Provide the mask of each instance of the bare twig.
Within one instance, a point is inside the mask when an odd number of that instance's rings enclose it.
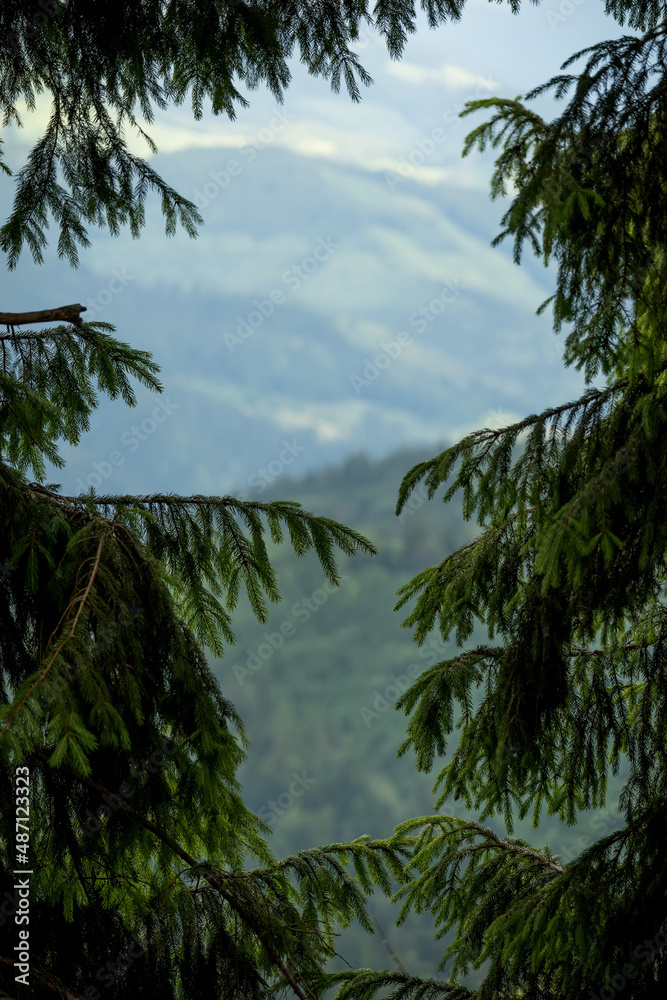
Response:
[[[80,316],[81,312],[86,311],[86,307],[77,303],[44,310],[16,313],[0,312],[0,323],[5,324],[10,327],[46,322],[68,322],[78,326],[83,325]]]
[[[374,911],[373,915],[373,919],[376,927],[382,939],[382,942],[396,965],[398,972],[407,976],[408,974],[394,950],[389,941],[377,918],[377,916]]]

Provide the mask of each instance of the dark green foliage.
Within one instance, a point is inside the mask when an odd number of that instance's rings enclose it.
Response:
[[[133,405],[132,377],[157,390],[157,367],[148,355],[112,338],[113,327],[100,323],[17,334],[12,328],[3,337],[0,383],[1,655],[0,757],[3,763],[0,889],[9,893],[2,921],[12,918],[14,767],[29,768],[31,779],[31,895],[34,944],[30,988],[15,986],[12,961],[0,955],[0,990],[6,995],[87,997],[100,983],[110,997],[264,996],[288,986],[302,998],[317,991],[321,966],[334,952],[336,929],[357,917],[368,931],[365,897],[376,883],[387,893],[403,875],[403,850],[380,842],[337,844],[276,863],[263,837],[268,827],[243,804],[236,774],[246,743],[240,719],[207,665],[206,648],[219,656],[232,640],[231,617],[243,587],[256,618],[264,622],[279,594],[264,535],[277,545],[287,536],[297,556],[313,549],[330,584],[340,582],[334,553],[375,552],[360,534],[328,518],[311,515],[294,502],[241,502],[229,497],[67,497],[43,481],[46,460],[59,466],[58,440],[77,444],[102,391]],[[140,235],[148,191],[159,192],[168,235],[181,223],[192,236],[200,217],[193,206],[128,149],[124,130],[129,126],[154,145],[141,126],[158,110],[190,98],[197,119],[209,99],[214,112],[230,115],[247,103],[235,80],[252,89],[265,82],[279,100],[290,78],[287,61],[296,48],[312,74],[325,76],[337,90],[342,76],[353,100],[369,78],[347,45],[370,20],[366,3],[106,3],[48,0],[37,9],[11,0],[0,9],[0,99],[4,125],[20,124],[19,101],[32,112],[45,95],[52,102],[48,126],[18,174],[13,212],[0,232],[0,243],[11,270],[26,242],[36,263],[42,262],[50,216],[58,228],[58,254],[76,265],[90,223]],[[376,12],[391,54],[398,55],[415,16],[411,6],[379,3]],[[447,17],[447,3],[430,4],[431,20]],[[38,483],[23,478],[32,468]]]
[[[350,1000],[354,997],[358,997],[362,1000],[372,1000],[382,982],[382,988],[391,992],[385,992],[386,1000],[439,1000],[444,997],[448,1000],[473,1000],[474,993],[464,987],[451,985],[437,979],[422,979],[398,972],[381,973],[381,977],[369,970],[359,970],[359,972],[334,974],[328,978],[331,985],[343,984],[336,995],[343,1000]]]
[[[667,198],[662,170],[666,153],[667,123],[664,95],[664,67],[667,54],[665,27],[664,22],[645,35],[601,43],[572,56],[563,68],[585,55],[586,65],[580,75],[562,74],[527,95],[527,101],[551,90],[557,99],[573,94],[563,113],[549,124],[520,102],[493,98],[469,103],[464,115],[485,108],[494,108],[494,116],[467,136],[463,154],[475,147],[503,145],[492,179],[492,198],[505,194],[510,178],[519,189],[503,219],[504,229],[495,241],[513,235],[515,261],[519,263],[525,241],[546,261],[553,257],[558,263],[557,291],[540,309],[553,302],[555,331],[560,331],[564,323],[574,325],[566,341],[565,362],[583,368],[589,381],[599,372],[654,372],[663,359],[654,331],[665,323],[664,301]]]
[[[314,517],[293,501],[266,503],[211,497],[65,497],[54,488],[29,482],[7,459],[0,464],[2,593],[0,639],[3,699],[0,715],[0,752],[2,756],[2,889],[12,890],[14,768],[29,767],[31,780],[31,888],[37,949],[30,995],[39,998],[64,990],[78,996],[91,984],[123,997],[131,980],[133,996],[198,997],[204,989],[222,996],[264,996],[277,979],[307,993],[333,949],[335,927],[358,917],[366,928],[365,895],[375,883],[390,892],[389,876],[402,877],[401,849],[378,842],[331,845],[277,863],[264,840],[267,826],[244,806],[235,772],[245,756],[243,726],[230,701],[223,695],[205,659],[206,646],[219,655],[233,638],[230,615],[243,588],[259,621],[267,620],[267,603],[280,599],[264,538],[266,529],[274,545],[288,536],[297,556],[314,549],[331,584],[340,582],[333,551],[374,553],[362,535],[328,518]],[[154,363],[96,328],[83,327],[13,335],[5,345],[0,433],[7,453],[39,470],[61,434],[75,442],[96,402],[95,387],[133,403],[127,371],[156,388]],[[13,968],[1,967],[3,989],[14,991]],[[355,867],[358,883],[344,869],[348,859]],[[263,867],[247,868],[254,857]]]
[[[647,762],[635,756],[649,734],[627,729],[626,716],[636,701],[657,711],[664,613],[660,598],[664,577],[666,477],[665,473],[664,390],[661,376],[653,386],[642,376],[635,381],[623,380],[602,391],[589,391],[579,403],[546,412],[503,430],[476,432],[435,459],[414,468],[403,484],[401,501],[423,479],[432,496],[443,481],[452,478],[445,499],[462,487],[465,514],[488,526],[479,538],[416,577],[403,591],[399,607],[418,597],[405,625],[414,625],[416,641],[422,641],[436,624],[445,640],[453,630],[459,643],[467,641],[476,622],[484,622],[491,639],[500,635],[504,644],[473,649],[444,664],[434,665],[402,699],[407,710],[419,707],[409,726],[409,741],[417,748],[420,766],[429,769],[435,753],[442,753],[454,718],[453,701],[461,703],[462,739],[444,778],[442,801],[454,790],[463,795],[473,773],[478,776],[475,798],[487,811],[503,804],[510,823],[510,793],[538,815],[542,802],[573,822],[577,809],[603,803],[607,755],[616,767],[623,751],[644,771]],[[527,754],[504,756],[498,769],[496,746],[523,747]],[[484,699],[474,706],[469,692],[481,685]],[[651,751],[659,751],[661,728],[654,730]],[[513,454],[519,435],[524,434],[521,454]],[[591,764],[582,774],[582,759]]]
[[[130,378],[135,378],[150,389],[162,391],[156,376],[158,367],[147,352],[136,350],[109,335],[113,327],[98,321],[78,327],[62,326],[37,332],[0,334],[0,450],[6,461],[23,472],[30,468],[39,479],[44,477],[46,459],[58,468],[63,466],[57,447],[58,438],[77,445],[81,434],[89,429],[89,418],[98,401],[97,391],[103,392],[113,399],[120,397],[131,407],[136,403]]]
[[[416,12],[413,0],[183,0],[95,0],[44,0],[34,7],[23,0],[5,0],[0,8],[0,108],[4,125],[21,122],[20,102],[25,102],[29,113],[48,98],[51,102],[48,126],[17,175],[13,212],[0,230],[0,246],[13,269],[25,243],[36,262],[42,262],[50,214],[58,226],[58,254],[76,265],[80,246],[88,247],[87,225],[107,226],[114,235],[125,225],[137,237],[144,223],[145,199],[151,190],[159,195],[168,235],[180,224],[192,236],[202,220],[194,204],[175,191],[146,161],[129,150],[127,129],[145,139],[149,152],[157,149],[147,131],[157,111],[189,98],[195,118],[201,118],[205,107],[231,118],[249,103],[242,90],[266,85],[279,102],[290,81],[289,59],[297,54],[311,75],[324,77],[337,92],[343,82],[353,102],[361,98],[359,85],[373,82],[353,49],[363,30],[370,28],[382,35],[392,58],[400,58],[408,36],[415,31]],[[607,0],[606,10],[640,30],[655,29],[662,9],[658,2]],[[465,0],[420,0],[431,28],[461,18]],[[513,11],[519,11],[521,0],[508,0]]]

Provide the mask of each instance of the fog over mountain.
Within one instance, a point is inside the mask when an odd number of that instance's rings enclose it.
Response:
[[[162,408],[144,392],[135,411],[104,402],[89,433],[58,479],[68,491],[87,483],[115,491],[144,487],[217,492],[245,481],[271,462],[275,474],[281,460],[303,471],[362,449],[379,456],[407,444],[439,441],[474,425],[525,413],[572,394],[581,379],[563,371],[548,316],[536,317],[533,310],[550,294],[547,276],[539,266],[516,268],[505,252],[488,247],[495,230],[485,193],[440,185],[426,186],[407,180],[390,192],[384,171],[374,173],[267,147],[252,165],[209,202],[204,230],[195,242],[182,235],[167,241],[154,214],[142,240],[128,244],[101,237],[79,271],[60,270],[51,278],[24,262],[12,282],[12,301],[34,302],[37,289],[40,304],[80,301],[89,305],[86,317],[114,323],[121,338],[152,351],[162,367],[166,395]],[[187,192],[192,173],[189,152],[163,157],[163,170],[178,189]],[[197,176],[215,177],[228,161],[216,149],[197,153]],[[200,182],[199,190],[212,192],[214,181]]]

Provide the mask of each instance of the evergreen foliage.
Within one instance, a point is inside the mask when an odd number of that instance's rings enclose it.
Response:
[[[235,774],[245,755],[242,721],[220,690],[205,657],[206,648],[219,655],[234,638],[230,617],[243,587],[255,615],[262,622],[279,595],[264,536],[279,544],[287,537],[298,556],[313,548],[330,583],[340,582],[333,553],[375,552],[359,533],[325,517],[315,517],[293,501],[267,503],[201,496],[64,496],[54,487],[25,480],[26,466],[41,474],[45,458],[58,463],[57,438],[77,442],[101,391],[134,402],[129,376],[159,390],[152,359],[114,339],[107,324],[85,324],[3,336],[0,485],[2,588],[0,745],[2,754],[2,887],[11,901],[16,867],[14,828],[15,769],[29,768],[31,787],[31,936],[38,950],[32,962],[30,996],[87,996],[103,988],[108,996],[147,996],[198,997],[205,988],[223,996],[261,996],[277,981],[306,996],[324,959],[334,953],[335,927],[358,917],[368,929],[364,896],[376,882],[389,891],[389,872],[401,878],[400,851],[381,842],[336,844],[276,862],[265,841],[267,826],[244,806]],[[12,963],[0,965],[0,981],[6,996],[22,995]],[[355,864],[357,883],[344,868],[348,860]]]
[[[239,87],[255,89],[263,83],[280,102],[291,78],[288,59],[296,53],[310,74],[328,79],[334,92],[344,83],[353,102],[360,99],[359,83],[367,85],[372,81],[351,47],[365,28],[372,25],[384,38],[391,57],[400,57],[408,34],[416,29],[413,0],[332,0],[119,0],[44,0],[35,10],[23,0],[6,0],[0,9],[0,110],[4,124],[21,123],[20,101],[32,112],[44,92],[52,99],[48,126],[18,174],[13,212],[0,231],[0,248],[6,253],[10,268],[14,268],[25,243],[37,263],[42,261],[50,212],[59,228],[58,253],[76,265],[80,246],[88,247],[87,224],[105,225],[115,234],[126,224],[137,237],[144,223],[144,200],[151,189],[159,194],[168,235],[180,224],[192,236],[201,220],[194,204],[177,193],[147,162],[130,151],[126,137],[128,127],[144,138],[151,153],[157,148],[144,128],[153,122],[155,111],[190,100],[194,117],[199,120],[208,101],[214,113],[233,117],[249,103]],[[432,27],[460,16],[463,0],[421,0]]]

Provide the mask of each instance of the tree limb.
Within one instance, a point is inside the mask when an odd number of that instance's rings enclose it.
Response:
[[[68,322],[78,326],[83,326],[80,316],[81,312],[86,311],[86,307],[77,303],[44,310],[15,313],[0,312],[0,322],[10,327],[45,322]]]

